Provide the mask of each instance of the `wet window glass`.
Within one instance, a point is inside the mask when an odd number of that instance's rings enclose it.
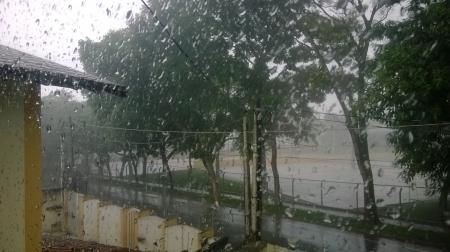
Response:
[[[450,1],[326,0],[247,0],[233,1],[207,0],[16,1],[0,0],[0,230],[0,251],[47,251],[68,247],[150,251],[446,251],[450,246],[448,196],[450,192],[450,117],[447,112],[450,98],[450,5]]]

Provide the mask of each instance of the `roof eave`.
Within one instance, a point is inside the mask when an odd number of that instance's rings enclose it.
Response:
[[[128,92],[128,88],[124,86],[109,83],[102,81],[87,80],[87,79],[79,77],[75,77],[68,75],[46,71],[41,70],[29,69],[22,67],[13,67],[5,63],[1,69],[0,75],[3,79],[12,74],[16,76],[20,77],[26,80],[45,85],[49,85],[73,89],[77,90],[82,88],[87,89],[94,92],[99,92],[104,91],[120,97],[126,97]]]

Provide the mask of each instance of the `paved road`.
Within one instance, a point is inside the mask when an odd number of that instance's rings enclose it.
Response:
[[[223,207],[216,208],[206,203],[171,197],[164,197],[156,194],[140,192],[113,186],[107,186],[91,184],[88,190],[102,200],[112,200],[114,204],[120,205],[135,206],[141,209],[152,209],[156,215],[167,218],[178,218],[180,223],[188,224],[201,229],[213,228],[218,236],[229,236],[231,245],[236,246],[244,240],[244,214],[242,210]],[[294,251],[414,251],[444,251],[436,248],[420,246],[404,242],[351,232],[347,228],[342,230],[337,227],[325,227],[286,218],[271,216],[263,216],[263,228],[262,236],[264,241],[290,248]]]

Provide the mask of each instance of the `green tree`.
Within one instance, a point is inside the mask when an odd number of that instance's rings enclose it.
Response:
[[[297,32],[290,34],[295,37],[297,43],[289,50],[290,54],[285,57],[290,60],[286,67],[292,71],[299,68],[307,71],[309,76],[308,81],[312,88],[335,94],[345,118],[345,124],[350,134],[357,163],[364,185],[364,218],[375,225],[381,223],[378,214],[374,190],[374,185],[367,138],[367,94],[368,78],[367,74],[370,45],[375,39],[373,32],[375,26],[383,22],[388,16],[392,3],[388,1],[369,1],[357,0],[339,1],[335,0],[317,1],[306,2],[307,7],[303,10],[289,9],[281,14],[291,18]]]
[[[301,1],[258,1],[246,0],[238,2],[230,1],[217,1],[209,11],[216,17],[214,25],[220,29],[220,36],[226,38],[231,47],[234,57],[249,66],[245,73],[245,81],[237,88],[240,99],[247,108],[253,107],[258,98],[263,106],[271,114],[263,113],[262,131],[267,133],[262,136],[271,150],[271,164],[275,191],[274,198],[275,204],[281,204],[281,194],[277,161],[277,138],[284,137],[292,138],[296,144],[302,141],[309,141],[313,136],[311,132],[313,114],[309,103],[319,103],[324,101],[324,92],[310,87],[307,82],[308,78],[303,69],[283,67],[290,63],[293,67],[298,60],[291,56],[291,48],[297,43],[295,37],[295,21],[291,20],[291,15],[283,15],[293,9],[302,12],[305,8],[305,3]]]
[[[80,41],[80,57],[86,71],[122,84],[129,86],[129,94],[127,99],[121,100],[103,95],[90,94],[87,103],[94,107],[99,121],[104,125],[116,128],[126,128],[135,130],[111,130],[111,138],[117,141],[128,142],[128,147],[140,145],[159,154],[170,179],[171,172],[167,161],[176,153],[192,152],[193,157],[201,159],[205,165],[211,185],[211,193],[217,202],[219,190],[211,160],[229,134],[239,123],[235,120],[236,110],[242,110],[236,103],[234,88],[243,76],[238,74],[245,65],[233,59],[229,53],[229,47],[224,43],[225,38],[210,41],[211,33],[217,31],[209,26],[212,16],[201,17],[203,12],[200,1],[195,1],[186,8],[181,2],[166,6],[153,5],[160,14],[160,20],[169,20],[166,27],[161,27],[147,10],[129,20],[127,29],[109,32],[100,42]],[[194,61],[195,67],[174,44],[170,37],[165,32],[170,30],[173,37],[186,39],[179,40],[184,52]],[[203,74],[212,78],[205,78],[196,68],[202,69]],[[183,24],[196,22],[196,26],[187,26]]]
[[[401,175],[405,182],[410,183],[416,175],[428,180],[427,194],[432,195],[440,192],[439,205],[440,212],[448,211],[447,197],[450,191],[450,170],[448,164],[450,160],[450,142],[449,138],[450,130],[446,123],[440,123],[450,121],[450,115],[448,111],[450,96],[450,23],[450,2],[446,1],[428,4],[423,4],[413,1],[408,8],[408,18],[401,22],[390,22],[379,29],[384,32],[382,38],[389,41],[378,48],[379,53],[374,63],[374,72],[375,79],[369,94],[371,98],[371,115],[375,118],[382,118],[382,122],[396,129],[388,137],[388,143],[394,147],[397,157],[393,165],[403,168]],[[422,127],[414,126],[418,124]]]

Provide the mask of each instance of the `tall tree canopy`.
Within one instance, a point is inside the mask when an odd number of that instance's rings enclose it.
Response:
[[[368,79],[367,72],[368,68],[369,52],[372,42],[376,39],[373,33],[374,27],[383,22],[387,18],[392,5],[390,1],[351,0],[345,1],[335,0],[317,1],[313,0],[305,3],[306,7],[302,9],[286,8],[280,15],[289,18],[286,24],[294,27],[294,32],[290,34],[296,41],[285,57],[288,59],[286,69],[293,72],[300,72],[299,69],[306,73],[311,88],[335,94],[345,118],[345,124],[350,134],[357,163],[364,185],[364,215],[366,220],[374,224],[380,224],[376,203],[372,170],[369,153],[369,148],[367,138],[367,93]]]
[[[229,132],[242,129],[240,121],[246,109],[253,107],[256,99],[262,99],[262,103],[271,108],[272,116],[266,130],[286,132],[297,141],[308,139],[312,113],[308,105],[312,102],[321,102],[324,98],[323,92],[309,87],[305,70],[295,71],[284,71],[275,76],[277,65],[285,64],[288,51],[296,42],[294,37],[279,31],[280,24],[284,26],[286,19],[279,13],[287,6],[275,1],[265,4],[238,3],[223,1],[212,2],[192,1],[187,4],[183,1],[171,1],[167,3],[149,2],[158,15],[156,20],[145,7],[141,14],[131,18],[126,29],[110,32],[100,42],[80,41],[80,56],[86,71],[129,86],[129,98],[124,101],[102,95],[90,95],[89,104],[96,107],[99,119],[108,126],[141,129],[154,129],[159,132],[125,131],[119,134],[115,130],[110,136],[131,143],[148,140],[148,148],[158,150],[163,160],[164,148],[179,152],[190,151],[193,156],[202,160],[206,167],[216,195],[218,191],[213,168],[214,154],[218,152],[229,134],[193,133],[208,131]],[[300,3],[292,4],[291,8],[302,8]],[[174,131],[182,131],[187,134],[169,133]],[[265,14],[272,18],[261,18]]]
[[[450,121],[448,110],[450,103],[450,1],[437,2],[426,5],[413,1],[408,9],[409,17],[401,22],[389,22],[383,28],[383,37],[389,41],[378,48],[379,54],[374,62],[375,80],[370,90],[372,117],[381,118],[384,123],[395,128],[394,132],[389,135],[388,143],[394,146],[397,158],[393,165],[404,168],[400,176],[407,182],[411,182],[416,175],[429,180],[428,194],[440,193],[439,207],[443,211],[447,210],[447,197],[450,191],[450,129],[448,124],[444,123]]]

